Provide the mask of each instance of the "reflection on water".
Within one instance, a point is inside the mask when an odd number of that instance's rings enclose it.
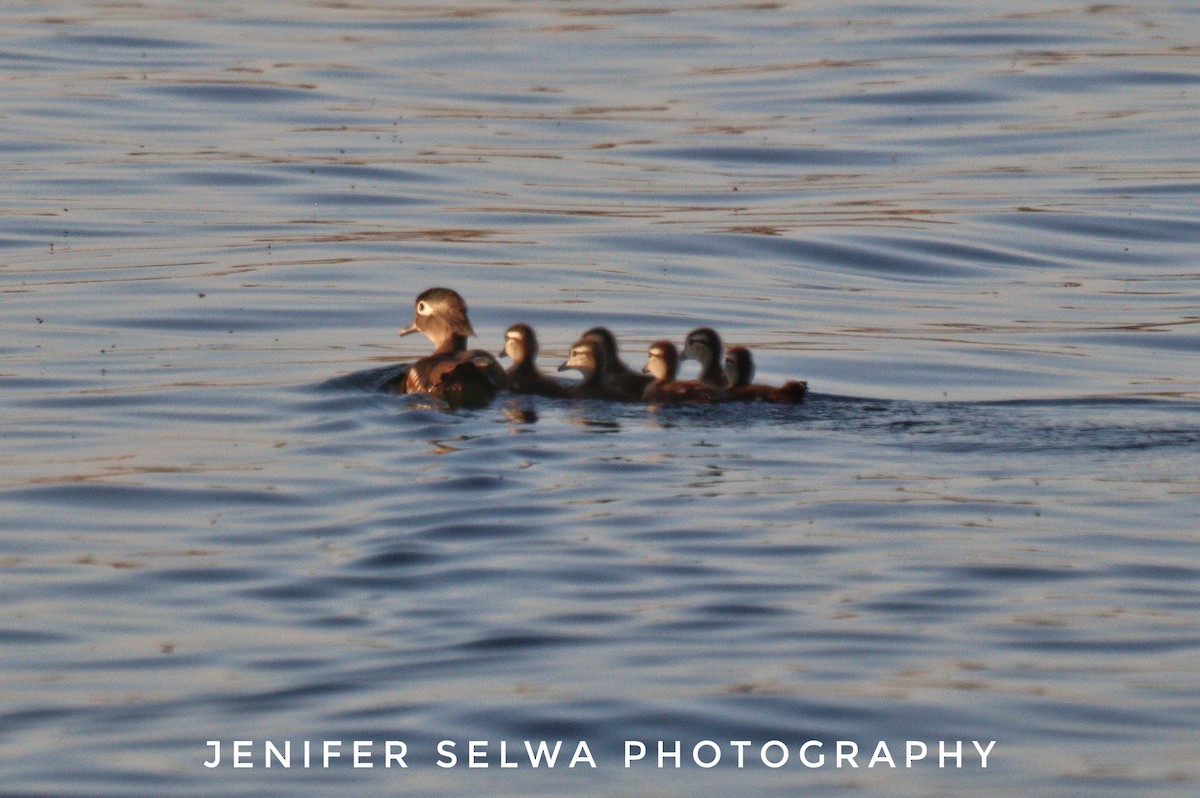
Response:
[[[0,214],[0,449],[2,760],[6,786],[23,794],[569,794],[1192,795],[1196,792],[1198,380],[1196,13],[1163,5],[850,6],[831,3],[628,4],[455,3],[7,6],[0,13],[0,166],[7,190]],[[498,349],[511,322],[536,326],[547,365],[596,323],[614,328],[630,361],[652,341],[707,325],[754,351],[761,381],[810,380],[806,405],[675,408],[506,396],[484,410],[453,411],[394,391],[427,343],[396,337],[415,295],[431,285],[452,285],[468,299],[481,348]],[[881,741],[997,740],[989,767],[839,768],[621,767],[624,740],[789,742]],[[206,740],[406,740],[409,770],[355,769],[346,755],[329,770],[204,769]],[[587,740],[598,770],[500,769],[499,742]],[[490,769],[436,767],[438,740],[490,740]]]

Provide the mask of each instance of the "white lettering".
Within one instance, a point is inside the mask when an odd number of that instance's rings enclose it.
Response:
[[[716,743],[710,740],[703,740],[694,746],[692,754],[693,762],[702,768],[712,768],[720,761],[721,757],[720,749]],[[702,748],[710,748],[712,751],[712,758],[708,760],[702,760],[700,753]]]
[[[586,762],[595,770],[596,764],[593,758],[588,745],[585,741],[580,741],[573,756],[569,766],[573,768],[581,761]]]
[[[323,768],[330,768],[330,761],[341,757],[340,748],[343,742],[339,740],[330,741],[324,741],[323,748]]]
[[[809,768],[819,768],[824,766],[825,762],[825,755],[819,752],[816,760],[808,760],[807,753],[809,748],[815,748],[819,749],[823,747],[822,742],[815,740],[810,740],[803,745],[800,749],[800,756],[802,764]]]
[[[266,741],[265,748],[265,766],[268,768],[272,767],[271,760],[273,756],[282,768],[290,768],[291,764],[291,745],[290,740],[284,741],[284,749],[282,755],[272,741]]]
[[[559,755],[562,742],[557,740],[552,750],[548,747],[547,741],[539,741],[536,752],[528,740],[524,743],[531,765],[535,768],[541,767],[543,759],[547,767],[553,768]]]
[[[659,741],[658,748],[658,769],[664,768],[664,760],[668,758],[673,758],[677,769],[681,766],[681,742],[676,739],[673,751],[668,752],[665,748],[663,741]]]
[[[509,769],[518,767],[518,763],[509,761],[507,757],[507,741],[501,739],[500,744],[500,768],[509,768]]]
[[[646,747],[643,742],[628,740],[625,743],[624,764],[625,768],[629,768],[632,761],[644,759],[646,752]],[[638,751],[636,755],[633,754],[633,746],[637,746]]]
[[[455,748],[455,743],[450,740],[443,740],[438,743],[437,750],[441,757],[436,764],[440,767],[446,769],[455,767],[457,763],[457,755],[451,750]]]
[[[993,740],[987,745],[986,749],[981,747],[979,741],[972,741],[974,746],[980,755],[981,759],[981,768],[985,769],[988,767],[987,760],[997,741]]]
[[[375,764],[371,761],[373,742],[368,740],[357,740],[353,742],[353,768],[373,768]]]
[[[215,768],[220,764],[221,756],[221,742],[218,740],[211,740],[206,741],[206,745],[213,748],[213,759],[210,761],[204,761],[203,763],[206,768]]]
[[[744,754],[745,748],[752,744],[752,741],[744,740],[736,740],[729,743],[737,749],[738,763],[737,768],[744,768]]]
[[[252,753],[250,749],[253,741],[247,740],[235,740],[233,743],[233,766],[236,768],[252,768],[253,764],[250,760]]]
[[[877,764],[885,762],[894,769],[896,766],[895,762],[885,741],[879,741],[874,753],[867,767],[872,768]]]
[[[486,760],[487,748],[487,740],[473,740],[468,743],[468,748],[469,752],[468,763],[468,768],[488,768],[489,766]]]
[[[948,752],[945,741],[939,741],[939,767],[944,768],[947,759],[954,759],[957,768],[962,768],[962,741],[958,740],[955,744],[955,752],[952,754]]]
[[[772,768],[778,768],[784,765],[788,761],[789,752],[785,744],[778,740],[771,740],[764,744],[760,752],[760,758],[763,764]],[[781,752],[781,758],[777,761],[771,761],[768,757],[768,751],[773,748],[778,748]]]
[[[836,767],[841,768],[844,761],[854,768],[859,768],[856,759],[858,752],[858,745],[852,741],[839,740],[837,743],[837,756]]]
[[[401,741],[393,741],[389,740],[386,744],[386,750],[385,767],[391,767],[394,760],[401,768],[407,768],[404,758],[407,754],[407,746],[405,742]],[[399,748],[398,752],[393,749]]]
[[[928,748],[922,741],[911,740],[906,743],[906,767],[911,768],[914,762],[925,758],[928,752]],[[918,749],[920,753],[915,753]]]

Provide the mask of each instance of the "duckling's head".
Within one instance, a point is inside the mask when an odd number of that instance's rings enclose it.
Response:
[[[587,378],[593,374],[602,371],[606,362],[603,347],[595,338],[582,338],[572,347],[568,358],[563,364],[559,366],[558,371],[577,370]]]
[[[439,346],[456,336],[464,339],[475,334],[468,317],[466,303],[458,293],[451,289],[436,287],[426,290],[415,299],[413,323],[399,332],[402,337],[415,332],[423,333]]]
[[[658,380],[674,380],[678,370],[679,360],[678,351],[670,341],[662,340],[651,344],[648,350],[648,361],[642,372],[651,374]]]
[[[508,356],[518,363],[535,358],[538,352],[538,343],[533,329],[527,324],[519,323],[513,325],[506,331],[504,350],[500,353],[501,357]]]
[[[743,346],[736,346],[730,348],[726,353],[724,361],[724,368],[728,381],[732,387],[744,387],[750,384],[753,377],[755,368],[751,352]]]
[[[722,347],[721,339],[717,332],[711,328],[701,327],[690,332],[686,338],[682,355],[682,360],[693,360],[703,363],[715,362],[720,358]]]
[[[583,333],[580,340],[590,339],[598,341],[608,362],[616,363],[618,356],[618,346],[614,334],[607,328],[602,326],[598,326],[590,329]]]

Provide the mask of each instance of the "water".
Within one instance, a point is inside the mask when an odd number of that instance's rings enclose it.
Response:
[[[10,3],[0,10],[0,165],[6,186],[0,216],[0,569],[0,782],[6,795],[715,795],[1192,796],[1200,778],[1200,589],[1196,518],[1200,468],[1200,244],[1200,14],[1185,5],[726,3],[182,4],[149,5]],[[452,412],[369,389],[369,373],[428,352],[428,342],[396,337],[418,292],[443,283],[467,296],[480,346],[497,350],[511,321],[534,324],[550,371],[584,328],[611,325],[636,366],[649,342],[709,324],[756,351],[760,380],[809,379],[814,394],[803,408],[724,407],[674,410],[506,397],[483,411]],[[501,768],[500,742],[520,762],[522,740],[565,741],[557,768]],[[344,741],[332,767],[299,767],[301,741]],[[265,741],[297,746],[292,768],[264,768]],[[962,767],[937,765],[939,741],[963,741]],[[720,765],[702,769],[690,755],[703,739],[719,745]],[[657,741],[680,742],[682,767],[657,767]],[[372,769],[351,767],[353,740],[376,741]],[[385,741],[405,741],[409,768],[384,768]],[[856,768],[834,764],[838,740],[861,746]],[[233,768],[233,740],[252,740],[252,768]],[[470,740],[487,740],[486,769],[466,767]],[[797,749],[819,741],[827,765],[808,769]],[[623,768],[625,740],[646,742],[646,760]],[[926,760],[904,767],[907,740],[929,744]],[[440,740],[455,741],[458,767],[438,767]],[[205,769],[209,739],[225,743],[223,765]],[[899,766],[866,766],[882,740]],[[597,766],[565,767],[583,740]],[[996,740],[985,769],[971,742]],[[738,769],[732,740],[752,741]]]

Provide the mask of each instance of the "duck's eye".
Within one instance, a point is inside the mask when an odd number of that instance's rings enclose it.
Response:
[[[417,303],[416,310],[417,314],[423,316],[427,316],[431,314],[432,310],[428,303],[422,301]]]

